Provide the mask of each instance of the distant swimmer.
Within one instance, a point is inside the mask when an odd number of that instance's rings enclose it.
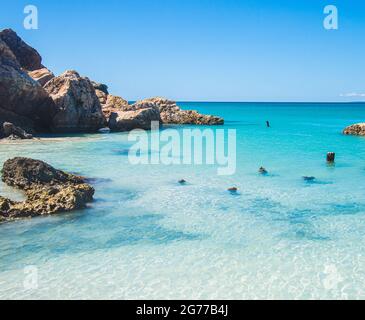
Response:
[[[270,122],[268,121],[266,121],[266,124],[268,128],[272,127],[270,126]]]

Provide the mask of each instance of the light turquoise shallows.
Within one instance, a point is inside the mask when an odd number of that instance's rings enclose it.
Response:
[[[365,104],[294,104],[180,103],[183,107],[197,109],[202,112],[222,116],[226,119],[225,129],[237,129],[237,173],[233,176],[217,176],[215,166],[133,166],[128,163],[127,151],[129,146],[126,134],[72,136],[66,139],[0,145],[0,163],[13,156],[28,156],[46,161],[58,168],[95,178],[96,200],[88,209],[79,212],[0,225],[0,298],[100,298],[139,299],[172,298],[177,299],[312,298],[365,298],[365,138],[344,136],[340,133],[345,126],[365,120]],[[36,266],[38,270],[38,289],[28,290],[23,287],[25,266]],[[15,199],[21,199],[22,195],[1,184],[0,193]],[[328,151],[336,152],[336,166],[326,166],[325,156]],[[257,171],[263,165],[269,172],[269,176],[260,176]],[[233,185],[240,189],[235,196],[225,190]],[[302,176],[314,176],[318,179],[311,183],[303,181]],[[176,182],[184,178],[188,183],[182,186]],[[266,120],[270,120],[271,128],[266,128]]]

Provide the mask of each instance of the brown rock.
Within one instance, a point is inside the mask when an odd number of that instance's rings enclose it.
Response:
[[[40,129],[44,129],[48,127],[51,119],[55,111],[55,107],[52,100],[42,86],[31,78],[22,69],[14,54],[6,44],[5,42],[0,39],[0,121],[10,121],[17,125],[26,122],[30,126]],[[30,121],[25,121],[27,117]],[[16,120],[19,116],[19,121]]]
[[[52,121],[52,130],[56,132],[94,132],[103,127],[106,121],[102,111],[100,103],[93,86],[91,82],[88,78],[82,77],[75,71],[67,71],[60,76],[54,78],[47,83],[44,88],[53,100],[57,107],[57,112]]]
[[[350,126],[346,128],[345,129],[343,132],[345,135],[354,135],[365,136],[365,123],[359,123]]]
[[[8,46],[15,56],[21,67],[26,70],[31,71],[43,68],[42,62],[41,64],[42,59],[38,52],[33,48],[28,45],[11,29],[6,29],[0,32],[0,39],[5,42],[7,46]]]
[[[4,122],[3,125],[3,131],[4,137],[17,137],[20,139],[32,139],[33,137],[32,135],[27,133],[26,131],[19,127],[17,127],[13,124],[8,122]]]
[[[207,125],[220,125],[224,124],[224,120],[219,117],[208,115],[204,115],[200,114],[196,111],[190,110],[183,110],[177,106],[176,102],[163,98],[157,97],[143,100],[147,102],[152,102],[156,104],[159,108],[162,122],[166,124],[184,124]]]
[[[44,68],[36,70],[32,71],[29,71],[28,74],[31,78],[38,82],[41,86],[43,86],[49,81],[55,77],[53,73],[49,70],[47,68]]]
[[[127,111],[120,111],[111,113],[108,125],[111,130],[120,132],[125,131],[129,131],[134,129],[138,129],[151,130],[151,123],[154,121],[160,123],[160,115],[158,109],[154,108],[143,108],[143,109]]]
[[[95,90],[98,90],[104,93],[107,97],[108,94],[109,96],[108,87],[106,84],[98,83],[94,81],[92,81],[92,84]]]
[[[108,95],[104,93],[106,92],[100,91],[102,90],[95,89],[96,94],[102,107],[106,104],[108,96]]]
[[[108,95],[107,98],[106,102],[102,107],[103,112],[106,118],[109,119],[110,115],[114,112],[115,113],[121,111],[126,111],[133,110],[129,108],[128,101],[127,101],[120,97],[112,95]],[[99,98],[100,102],[102,99]]]
[[[19,203],[0,196],[0,220],[12,220],[22,218],[53,214],[84,208],[88,202],[92,201],[94,193],[94,189],[85,182],[84,178],[72,175],[56,169],[41,161],[25,158],[15,158],[5,162],[3,169],[3,181],[7,184],[15,187],[24,191],[28,199]]]

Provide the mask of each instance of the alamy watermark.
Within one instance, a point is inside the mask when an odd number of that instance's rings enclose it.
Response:
[[[128,140],[135,143],[130,149],[128,154],[129,162],[134,165],[151,164],[176,165],[217,165],[217,175],[233,175],[236,171],[236,129],[226,129],[190,129],[186,128],[181,130],[171,129],[159,131],[159,122],[151,122],[152,131],[150,133],[139,129],[131,131],[128,136]]]
[[[339,27],[338,22],[339,18],[338,17],[338,10],[336,6],[334,5],[327,5],[324,9],[324,13],[326,16],[323,22],[323,25],[326,30],[338,30]]]
[[[23,25],[26,30],[38,30],[38,8],[34,5],[26,5],[24,9],[24,14],[27,16],[24,18]]]

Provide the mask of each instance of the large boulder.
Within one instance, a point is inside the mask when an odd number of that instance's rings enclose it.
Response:
[[[224,124],[224,119],[215,116],[209,115],[203,115],[193,110],[183,110],[173,101],[164,98],[158,97],[147,99],[146,98],[145,102],[151,102],[156,104],[159,108],[162,122],[166,124],[182,124],[205,125],[220,125]]]
[[[95,132],[104,126],[106,121],[102,111],[100,103],[92,83],[88,78],[82,77],[75,71],[67,71],[60,76],[54,78],[46,83],[45,88],[57,107],[57,112],[52,121],[52,130],[55,132]]]
[[[22,68],[15,55],[5,42],[0,37],[0,118],[1,124],[5,121],[10,121],[19,127],[27,121],[27,125],[32,126],[36,129],[40,130],[47,129],[55,112],[55,107],[53,101],[39,83],[32,79]],[[19,122],[17,119],[19,116]]]
[[[5,42],[7,46],[8,46],[15,56],[17,60],[22,68],[28,71],[32,71],[44,68],[42,64],[42,59],[39,53],[35,49],[31,47],[27,44],[11,29],[6,29],[0,32],[0,39]]]
[[[359,123],[350,126],[344,129],[343,133],[346,135],[352,135],[365,136],[365,123]]]
[[[149,108],[144,109],[127,111],[121,111],[111,114],[110,116],[108,125],[111,131],[119,131],[117,132],[129,131],[137,129],[151,130],[152,122],[160,123],[160,115],[157,109]]]
[[[116,132],[120,132],[129,131],[135,129],[139,129],[150,130],[152,122],[161,122],[160,113],[157,105],[152,102],[141,101],[131,105],[124,99],[118,96],[110,95],[106,90],[102,91],[100,87],[94,84],[94,88],[96,88],[96,93],[101,104],[103,113],[106,119],[106,123],[110,130]]]
[[[0,220],[12,220],[22,218],[26,218],[43,215],[47,215],[70,211],[85,208],[86,204],[92,201],[94,193],[93,187],[86,183],[84,178],[67,173],[56,169],[42,161],[25,158],[15,158],[5,162],[2,171],[2,179],[7,185],[15,187],[25,192],[27,199],[22,202],[16,202],[0,196]]]

